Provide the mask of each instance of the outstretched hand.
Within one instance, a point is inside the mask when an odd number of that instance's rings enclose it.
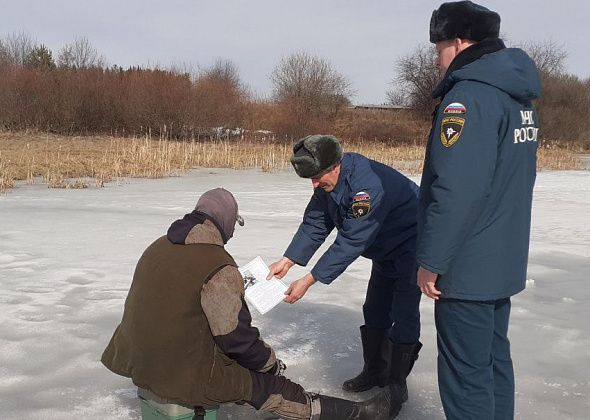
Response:
[[[274,277],[281,279],[286,275],[290,268],[294,265],[293,261],[286,257],[284,257],[278,261],[273,263],[269,268],[269,273],[266,279],[270,280]]]
[[[292,304],[296,302],[302,298],[308,290],[316,281],[310,273],[301,278],[293,282],[285,292],[286,298],[285,296],[284,302]]]
[[[276,376],[284,376],[284,373],[287,367],[285,363],[281,360],[277,358],[275,363],[271,369],[267,372],[269,373]]]

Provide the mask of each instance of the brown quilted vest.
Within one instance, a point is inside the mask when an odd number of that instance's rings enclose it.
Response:
[[[104,365],[115,373],[131,378],[135,385],[149,390],[161,397],[191,406],[212,405],[228,401],[247,400],[251,395],[251,379],[248,371],[219,351],[215,344],[200,303],[201,287],[218,270],[227,265],[236,266],[232,257],[220,246],[212,244],[198,244],[182,245],[172,244],[164,235],[150,245],[139,260],[125,305],[123,317],[101,359]]]

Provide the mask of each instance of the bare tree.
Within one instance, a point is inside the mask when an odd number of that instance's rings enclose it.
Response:
[[[212,67],[206,69],[202,72],[202,76],[224,82],[232,86],[237,89],[242,88],[242,83],[240,79],[239,70],[237,66],[230,60],[218,58]]]
[[[281,60],[271,74],[271,80],[273,84],[275,99],[289,108],[295,118],[298,130],[304,132],[312,118],[334,118],[341,109],[349,104],[352,93],[349,81],[334,69],[329,62],[321,58],[310,55],[304,52],[299,52],[291,55]]]
[[[107,64],[104,56],[100,55],[97,50],[89,41],[86,37],[77,37],[73,42],[63,46],[58,55],[58,66],[64,68],[82,69],[93,68],[105,68]]]
[[[10,64],[24,66],[38,43],[28,34],[24,32],[13,33],[8,35],[2,43],[2,52],[5,58]]]
[[[1,38],[0,40],[0,65],[5,65],[9,63],[10,61],[8,55],[7,49],[6,49],[4,41]]]
[[[240,78],[238,67],[231,60],[218,59],[214,65],[201,71],[194,82],[197,108],[195,112],[201,125],[209,127],[216,126],[238,128],[243,122],[245,114],[245,107],[248,97],[248,93]]]
[[[528,41],[521,44],[520,47],[527,52],[530,57],[532,58],[540,72],[544,76],[554,76],[562,74],[565,69],[565,61],[568,55],[563,44],[558,44],[551,40],[547,41]]]
[[[435,104],[435,102],[432,97],[432,92],[441,79],[440,73],[436,65],[436,59],[437,55],[434,46],[428,46],[424,44],[420,44],[409,54],[397,59],[395,66],[395,77],[392,82],[394,88],[386,93],[390,103],[397,105],[406,105],[423,115],[430,115]]]
[[[430,95],[440,80],[441,76],[436,65],[436,51],[434,47],[421,44],[414,49],[411,53],[398,59],[395,66],[396,75],[392,83],[395,87],[386,93],[391,104],[409,106],[425,117],[430,115],[435,103]],[[567,53],[563,46],[550,41],[542,42],[525,42],[520,45],[533,59],[543,76],[557,76],[564,73],[564,64]]]

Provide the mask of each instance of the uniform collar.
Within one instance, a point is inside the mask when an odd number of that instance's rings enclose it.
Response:
[[[338,181],[333,191],[329,193],[333,200],[337,203],[339,203],[346,191],[346,185],[348,182],[348,178],[351,172],[352,161],[352,157],[348,153],[344,153],[341,162],[340,172],[339,176]]]
[[[494,53],[502,49],[506,48],[504,42],[498,38],[494,38],[492,39],[486,39],[467,48],[457,55],[451,63],[440,83],[435,88],[432,94],[434,99],[444,96],[452,87],[456,80],[453,79],[452,74],[454,71],[458,70],[479,59],[486,54]]]

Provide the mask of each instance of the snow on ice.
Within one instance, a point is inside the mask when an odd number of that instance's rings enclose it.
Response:
[[[240,265],[261,254],[268,264],[281,256],[297,227],[312,187],[291,172],[265,173],[258,171],[200,170],[183,177],[154,180],[131,180],[122,185],[108,184],[104,189],[72,190],[51,190],[42,185],[20,186],[0,198],[0,419],[136,419],[140,417],[135,389],[129,380],[112,374],[100,364],[99,358],[122,314],[123,305],[137,258],[151,241],[164,233],[170,223],[192,209],[200,193],[220,185],[235,193],[247,225],[239,228],[227,247]],[[517,382],[516,417],[520,419],[583,419],[590,413],[590,223],[590,175],[587,171],[540,172],[536,185],[527,290],[514,298],[510,332]],[[264,316],[254,315],[256,324],[287,365],[287,376],[313,391],[344,397],[340,383],[359,372],[362,360],[358,327],[362,322],[361,311],[370,265],[367,260],[359,259],[332,286],[314,285],[302,301],[292,306],[283,303]],[[399,419],[444,419],[436,386],[436,343],[432,301],[422,299],[423,349],[409,382],[410,398]],[[266,418],[244,407],[223,406],[219,418],[238,419]],[[293,280],[306,271],[299,267],[287,280]]]

